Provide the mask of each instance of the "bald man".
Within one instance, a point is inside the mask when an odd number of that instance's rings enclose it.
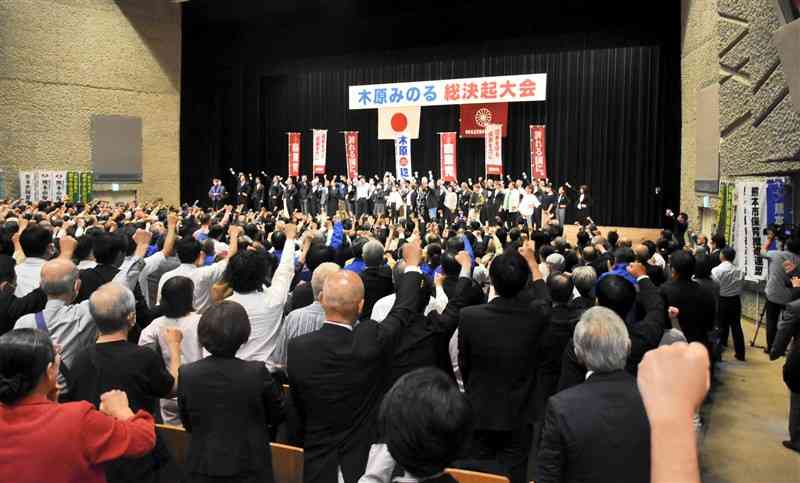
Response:
[[[319,299],[325,314],[325,320],[320,330],[294,338],[289,342],[287,363],[291,397],[290,428],[297,433],[294,443],[304,447],[304,482],[336,483],[340,473],[347,483],[355,482],[364,473],[370,445],[376,440],[376,413],[388,383],[390,358],[401,335],[404,322],[410,320],[419,302],[421,273],[409,274],[410,270],[418,273],[422,252],[416,244],[408,244],[403,256],[408,268],[398,284],[396,304],[381,325],[371,320],[363,320],[354,328],[364,304],[364,286],[358,274],[341,269],[327,276]]]
[[[638,244],[633,247],[637,260],[645,266],[647,274],[650,278],[654,285],[659,286],[665,282],[666,282],[666,275],[663,269],[649,262],[652,256],[651,252],[647,246],[643,244]]]
[[[59,374],[59,383],[65,385],[67,382],[64,374],[68,374],[74,357],[80,350],[93,344],[96,337],[96,328],[90,313],[88,300],[78,304],[73,304],[80,287],[79,270],[70,260],[77,243],[72,237],[65,237],[60,240],[61,255],[56,259],[44,263],[41,270],[40,287],[47,297],[46,305],[42,311],[21,317],[13,328],[36,328],[50,334],[53,343],[61,346],[62,367]]]

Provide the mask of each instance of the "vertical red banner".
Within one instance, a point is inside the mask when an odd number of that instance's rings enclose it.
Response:
[[[325,173],[326,167],[327,134],[327,130],[313,129],[313,173],[316,175]]]
[[[455,132],[444,132],[439,133],[440,139],[440,178],[446,181],[455,181],[457,177],[457,154],[456,141],[457,137]]]
[[[546,126],[542,125],[530,125],[530,132],[531,169],[531,175],[532,179],[547,179],[547,174],[546,149],[545,132]]]
[[[344,132],[347,169],[348,176],[351,180],[358,176],[358,131],[349,131]]]
[[[288,176],[300,176],[300,137],[301,133],[297,132],[288,132]]]

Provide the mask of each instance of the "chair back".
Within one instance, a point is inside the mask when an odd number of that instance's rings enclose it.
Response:
[[[185,481],[185,464],[191,435],[181,427],[177,426],[162,424],[155,424],[157,436],[166,446],[171,456],[171,461],[159,469],[158,481],[165,483],[180,483]]]
[[[511,483],[507,477],[498,475],[458,469],[449,468],[446,469],[446,473],[453,477],[457,481],[460,483]]]
[[[303,483],[303,464],[304,452],[302,448],[287,445],[278,443],[270,443],[271,450],[274,481],[282,483]]]

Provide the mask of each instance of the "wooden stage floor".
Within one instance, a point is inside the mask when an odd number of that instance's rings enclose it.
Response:
[[[655,242],[660,236],[662,229],[658,228],[613,227],[612,226],[599,226],[602,236],[606,236],[609,231],[615,231],[619,234],[620,238],[628,238],[635,244],[645,240],[651,240]],[[565,228],[565,235],[569,243],[575,245],[577,241],[577,226],[568,224]]]

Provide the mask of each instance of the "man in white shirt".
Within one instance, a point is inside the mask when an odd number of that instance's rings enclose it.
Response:
[[[229,261],[229,282],[234,294],[226,300],[237,302],[243,306],[247,313],[251,324],[251,332],[249,340],[238,349],[236,357],[245,360],[264,362],[271,373],[281,368],[275,363],[273,353],[275,352],[284,312],[284,308],[295,271],[294,257],[297,228],[293,223],[284,226],[286,241],[278,267],[273,275],[270,287],[264,289],[263,282],[266,272],[266,263],[261,254],[249,251],[238,254]]]
[[[15,296],[22,297],[40,287],[41,270],[51,249],[52,241],[52,233],[47,229],[38,225],[34,224],[27,226],[27,222],[20,223],[19,244],[26,258],[15,267],[17,279],[17,286],[15,290]]]
[[[190,236],[183,238],[176,243],[177,254],[182,264],[177,268],[164,274],[159,281],[158,290],[158,303],[160,303],[160,293],[165,282],[175,276],[184,276],[190,278],[194,283],[194,307],[197,312],[202,313],[211,305],[211,287],[222,278],[228,263],[228,259],[238,251],[238,237],[242,230],[240,226],[230,226],[228,232],[230,239],[230,246],[227,258],[208,266],[204,266],[205,258],[205,253],[200,242]]]
[[[361,176],[357,182],[356,189],[356,216],[359,217],[362,215],[367,213],[368,209],[368,201],[370,194],[370,188],[369,184]]]
[[[723,346],[727,346],[729,330],[732,335],[735,351],[735,358],[741,361],[745,361],[745,348],[744,337],[741,324],[741,296],[744,280],[744,274],[732,263],[735,259],[736,253],[732,247],[726,247],[721,250],[720,256],[721,264],[712,269],[711,277],[719,284],[719,299],[718,318],[720,329],[720,339]]]

